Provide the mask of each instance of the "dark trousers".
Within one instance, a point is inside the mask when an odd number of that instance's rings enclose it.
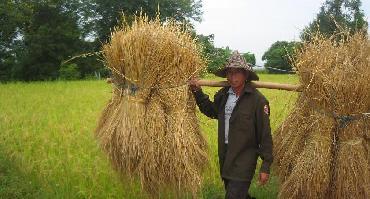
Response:
[[[223,180],[226,192],[225,199],[252,199],[248,192],[251,182],[252,181],[239,181],[231,180],[223,178]]]

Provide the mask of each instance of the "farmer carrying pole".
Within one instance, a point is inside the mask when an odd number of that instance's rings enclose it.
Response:
[[[189,83],[191,89],[201,112],[211,118],[218,120],[218,151],[221,176],[225,186],[227,199],[236,198],[251,198],[248,193],[249,187],[255,172],[258,157],[260,156],[263,160],[259,175],[259,183],[263,185],[267,183],[269,179],[270,166],[273,160],[272,149],[272,140],[269,117],[270,113],[269,101],[251,84],[251,80],[258,80],[259,78],[239,53],[235,50],[224,68],[216,72],[216,76],[226,77],[229,85],[225,86],[216,93],[212,102],[207,95],[203,93],[198,80],[194,78]]]

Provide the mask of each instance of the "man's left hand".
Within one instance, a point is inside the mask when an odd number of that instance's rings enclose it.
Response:
[[[269,174],[267,173],[263,173],[263,172],[259,174],[259,183],[260,185],[264,185],[268,182],[269,178]]]

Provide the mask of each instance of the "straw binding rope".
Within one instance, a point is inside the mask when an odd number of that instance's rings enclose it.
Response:
[[[369,119],[370,117],[370,112],[366,113],[356,113],[345,115],[340,115],[332,111],[326,109],[322,107],[318,107],[317,104],[316,106],[312,100],[305,96],[304,95],[305,100],[310,104],[314,111],[315,111],[321,114],[329,116],[335,119],[335,120],[339,125],[338,127],[341,129],[345,128],[351,122],[362,119]]]

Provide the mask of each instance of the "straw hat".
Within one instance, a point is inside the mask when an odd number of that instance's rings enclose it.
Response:
[[[221,77],[226,77],[226,73],[229,68],[240,68],[244,69],[249,73],[247,81],[258,80],[259,80],[259,78],[255,72],[252,69],[251,65],[247,63],[243,56],[242,57],[238,51],[234,51],[228,61],[224,67],[225,68],[220,69],[214,73],[216,74],[214,75]]]

